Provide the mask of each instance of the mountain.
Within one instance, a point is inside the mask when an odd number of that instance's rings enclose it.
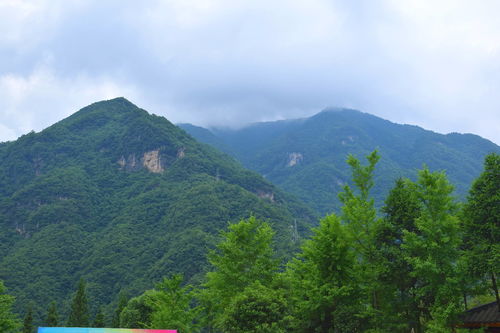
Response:
[[[186,124],[179,125],[200,141],[208,143],[231,154],[249,168],[261,174],[275,184],[297,196],[322,215],[340,209],[340,204],[337,195],[350,180],[350,171],[345,161],[349,153],[363,160],[365,155],[375,149],[379,150],[381,157],[375,172],[375,183],[373,194],[379,207],[397,177],[409,177],[414,179],[417,171],[425,164],[432,170],[445,170],[450,180],[456,187],[456,194],[461,200],[465,197],[472,181],[481,173],[484,156],[490,152],[500,152],[500,147],[476,135],[455,133],[443,135],[414,126],[396,124],[369,114],[349,109],[328,109],[309,118],[270,122],[258,123],[239,129],[216,128],[206,129]]]
[[[304,234],[315,219],[314,213],[303,204],[283,192],[254,172],[246,170],[233,158],[195,140],[191,136],[162,117],[151,115],[121,97],[90,105],[39,133],[31,132],[14,141],[0,144],[0,278],[17,298],[16,307],[21,312],[34,300],[36,317],[40,318],[51,301],[56,300],[64,317],[71,294],[80,278],[86,279],[91,304],[111,307],[120,291],[133,296],[149,288],[162,277],[177,272],[183,273],[186,280],[198,284],[205,270],[207,249],[211,249],[227,224],[252,215],[269,221],[277,232],[276,237],[280,255],[288,256],[296,245],[295,231]]]

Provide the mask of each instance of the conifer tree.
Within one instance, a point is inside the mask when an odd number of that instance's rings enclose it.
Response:
[[[500,311],[499,283],[497,280],[500,273],[500,163],[500,155],[493,153],[486,156],[484,164],[484,170],[480,176],[475,180],[469,193],[468,200],[464,208],[464,218],[466,253],[466,258],[471,275],[477,279],[487,281],[496,299],[499,313]]]
[[[404,259],[403,240],[404,230],[418,233],[415,222],[421,213],[421,204],[417,195],[415,184],[409,180],[399,178],[388,195],[382,210],[384,217],[376,235],[377,247],[385,260],[386,270],[382,272],[379,278],[384,287],[385,299],[383,306],[385,329],[392,332],[408,332],[413,328],[420,332],[419,323],[420,309],[414,296],[417,280],[412,275],[412,266]]]
[[[305,241],[298,259],[294,260],[289,266],[289,273],[291,288],[293,312],[294,319],[292,325],[295,331],[302,332],[358,332],[362,327],[363,321],[360,317],[363,307],[363,297],[358,287],[360,273],[357,269],[355,252],[352,239],[346,226],[341,225],[339,218],[333,214],[321,220],[318,228],[313,229],[313,237],[309,240]]]
[[[425,332],[449,332],[451,326],[455,317],[461,310],[460,304],[461,294],[459,269],[458,271],[459,250],[461,239],[458,220],[456,216],[457,207],[451,195],[453,189],[443,172],[430,172],[426,167],[420,173],[416,186],[416,192],[421,205],[421,214],[415,221],[415,231],[405,230],[403,234],[403,242],[402,246],[405,258],[412,268],[411,274],[416,280],[415,297],[418,304],[424,310],[421,314],[421,326]]]
[[[103,328],[106,326],[105,323],[104,313],[103,312],[102,307],[99,307],[97,312],[94,318],[94,323],[93,321],[92,327],[99,328]]]
[[[349,155],[347,162],[350,165],[352,173],[352,180],[355,185],[354,189],[347,185],[344,188],[344,192],[339,194],[339,198],[343,204],[341,217],[353,241],[353,246],[357,254],[357,263],[360,267],[359,270],[361,277],[359,288],[365,293],[365,298],[368,302],[364,316],[366,320],[371,322],[370,326],[375,328],[379,326],[378,320],[382,318],[380,311],[381,307],[381,286],[379,282],[379,276],[384,269],[382,263],[384,262],[376,246],[376,233],[381,222],[377,215],[374,205],[374,199],[370,197],[370,191],[374,184],[373,177],[373,173],[376,165],[380,158],[377,149],[367,156],[368,166],[363,166],[354,156]]]
[[[128,298],[125,293],[121,292],[120,291],[117,307],[113,315],[112,323],[112,327],[117,328],[121,327],[120,326],[120,315],[123,310],[127,305],[128,301]]]
[[[74,295],[71,306],[69,317],[67,323],[67,327],[87,327],[89,323],[88,314],[88,303],[86,294],[85,289],[85,283],[82,278],[79,282],[76,294]]]
[[[45,324],[48,327],[57,327],[58,325],[58,315],[55,301],[54,301],[50,303],[47,313]]]
[[[205,288],[202,293],[202,298],[209,314],[211,325],[220,326],[225,311],[235,296],[257,281],[264,285],[271,285],[278,268],[278,264],[273,254],[272,241],[274,232],[267,223],[257,220],[254,216],[229,226],[229,231],[222,233],[222,240],[217,246],[216,250],[209,253],[209,260],[213,267],[212,271],[207,273],[207,281],[204,286]]]
[[[28,309],[23,322],[23,328],[22,332],[25,333],[33,333],[34,329],[33,322],[33,309],[31,305],[28,308]]]
[[[155,286],[155,297],[148,298],[148,302],[151,306],[153,310],[151,317],[151,328],[175,328],[186,333],[198,332],[200,328],[199,318],[200,310],[200,306],[192,307],[194,300],[194,291],[191,285],[182,286],[183,277],[179,274],[175,274],[170,278],[165,278]]]

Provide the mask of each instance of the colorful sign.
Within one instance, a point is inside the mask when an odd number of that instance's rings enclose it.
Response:
[[[65,327],[38,327],[38,333],[177,333],[177,330],[172,330],[150,329],[129,329],[107,328],[87,328]]]

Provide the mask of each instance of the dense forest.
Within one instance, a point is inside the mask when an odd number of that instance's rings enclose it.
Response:
[[[151,289],[138,296],[130,298],[122,293],[113,313],[104,314],[102,308],[90,313],[84,279],[79,282],[67,317],[58,316],[57,304],[48,301],[44,324],[58,326],[116,326],[134,328],[175,328],[182,332],[408,332],[450,332],[460,320],[460,312],[477,304],[496,300],[500,309],[497,280],[500,254],[500,154],[491,153],[484,159],[484,170],[472,185],[465,203],[459,204],[453,196],[453,186],[443,172],[432,172],[426,167],[420,170],[414,180],[403,178],[397,179],[378,212],[370,192],[374,185],[373,175],[380,157],[376,150],[368,155],[366,165],[351,155],[346,159],[351,171],[352,185],[345,185],[339,196],[342,205],[340,213],[325,216],[309,237],[302,240],[300,248],[292,258],[286,259],[277,255],[275,232],[270,224],[254,216],[242,219],[222,232],[219,241],[208,255],[210,266],[198,284],[187,283],[181,274],[168,274]],[[23,324],[11,313],[12,299],[1,284],[0,326],[3,332],[13,332],[21,326],[26,333],[33,329],[32,315],[28,304]]]
[[[325,110],[309,118],[256,123],[239,129],[221,128],[203,128],[187,124],[178,125],[199,140],[211,145],[235,157],[246,167],[259,173],[276,185],[297,197],[314,209],[322,216],[339,211],[342,204],[337,198],[338,193],[342,191],[345,184],[350,184],[350,170],[344,161],[347,155],[364,156],[377,149],[383,157],[374,173],[375,184],[371,192],[377,208],[381,208],[395,180],[402,177],[416,180],[417,171],[425,164],[432,170],[445,170],[450,181],[455,187],[455,193],[461,201],[465,199],[471,183],[480,173],[482,160],[486,154],[493,152],[500,153],[500,148],[492,142],[476,135],[453,133],[445,135],[426,130],[417,126],[397,124],[370,114],[350,109],[334,108]]]
[[[187,283],[200,284],[209,266],[206,256],[207,249],[215,246],[219,239],[219,231],[227,227],[228,223],[253,215],[270,223],[276,232],[278,254],[289,258],[298,245],[298,235],[304,236],[318,218],[310,209],[254,172],[248,171],[232,158],[198,142],[164,118],[152,115],[122,98],[93,104],[38,133],[29,133],[14,141],[0,144],[0,279],[15,298],[14,310],[21,315],[31,306],[34,322],[39,323],[45,318],[46,303],[55,301],[61,317],[69,316],[70,296],[80,279],[85,280],[90,312],[95,313],[101,306],[107,314],[118,304],[120,291],[133,297],[150,288],[166,274],[182,273]]]

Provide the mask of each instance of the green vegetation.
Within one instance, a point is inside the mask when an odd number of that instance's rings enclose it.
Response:
[[[12,306],[14,301],[14,297],[5,293],[6,289],[2,281],[0,279],[0,330],[5,333],[16,332],[20,326],[20,322],[16,315],[12,311]]]
[[[328,191],[329,196],[339,193],[339,213],[326,215],[315,228],[316,216],[304,205],[254,173],[243,169],[235,160],[197,142],[164,119],[146,113],[122,98],[92,105],[40,133],[31,133],[14,142],[0,144],[0,276],[15,297],[5,294],[4,282],[0,282],[0,331],[17,332],[24,327],[13,311],[23,315],[26,332],[43,322],[48,325],[142,328],[176,328],[183,332],[410,332],[449,332],[466,306],[498,298],[500,155],[493,153],[486,157],[483,172],[474,183],[463,207],[453,197],[453,187],[443,172],[431,172],[428,167],[396,179],[379,205],[381,175],[396,170],[396,163],[384,161],[387,147],[367,153],[366,165],[350,154],[347,159],[347,168],[323,162],[309,166],[320,174],[340,171],[346,177],[337,183],[339,192],[318,185],[319,192]],[[327,112],[313,119],[267,126],[252,149],[258,150],[260,144],[311,122],[310,132],[329,127]],[[299,163],[286,170],[310,167]],[[383,130],[385,124],[374,121],[373,126]],[[423,141],[417,130],[411,140]],[[279,168],[268,173],[281,178]],[[340,159],[341,151],[330,152]],[[261,131],[256,127],[246,135]],[[365,116],[355,113],[361,122]]]
[[[257,283],[267,286],[272,286],[274,276],[278,270],[278,262],[274,256],[272,245],[273,231],[269,225],[252,217],[237,224],[230,225],[228,232],[223,233],[223,239],[217,246],[216,250],[209,254],[209,260],[215,270],[207,273],[202,299],[205,306],[211,323],[217,328],[222,328],[232,324],[238,314],[226,314],[235,295],[240,294]],[[251,325],[245,323],[241,325]]]
[[[176,327],[184,327],[185,332],[198,332],[200,323],[211,331],[224,332],[408,332],[450,332],[458,320],[466,299],[485,298],[484,290],[467,287],[483,282],[484,275],[472,276],[467,272],[475,267],[464,267],[464,260],[471,255],[472,247],[461,252],[462,236],[467,239],[469,231],[459,223],[459,217],[469,215],[461,213],[451,194],[453,189],[443,172],[430,172],[426,167],[419,172],[417,181],[398,179],[385,202],[382,219],[377,217],[369,191],[373,184],[373,173],[379,157],[376,151],[367,156],[368,165],[364,166],[352,155],[348,159],[353,175],[354,188],[346,186],[340,198],[344,204],[341,216],[330,215],[322,219],[310,238],[304,241],[298,254],[282,270],[275,261],[272,240],[274,233],[268,224],[252,217],[229,226],[216,248],[210,255],[211,270],[206,273],[206,282],[193,291],[192,286],[180,287],[180,277],[168,281],[179,296],[174,299],[185,299],[177,309],[186,309],[175,318],[192,318],[189,323],[170,324]],[[480,184],[490,174],[498,174],[490,168],[499,155],[493,154],[486,157],[486,169],[475,184]],[[163,311],[158,304],[148,309],[146,327],[167,327],[153,324],[151,319]],[[157,300],[158,289],[144,293],[140,298]],[[473,189],[464,211],[473,203],[475,190]],[[496,235],[499,225],[487,226]],[[172,304],[168,297],[159,303]],[[129,315],[125,308],[121,317]],[[138,301],[130,300],[130,307]],[[496,274],[495,267],[487,266]],[[469,283],[461,285],[466,278]],[[192,317],[190,313],[203,316]]]
[[[66,323],[71,305],[71,295],[78,280],[84,278],[89,303],[88,316],[90,324],[102,305],[105,318],[112,319],[119,302],[119,294],[137,296],[171,274],[182,273],[187,283],[200,284],[208,267],[206,252],[218,242],[220,232],[227,224],[252,215],[268,222],[276,230],[277,252],[288,259],[298,247],[296,235],[305,236],[316,217],[311,210],[258,175],[245,169],[232,158],[196,141],[183,131],[163,118],[151,115],[122,98],[93,104],[39,133],[30,133],[14,141],[0,145],[0,277],[16,298],[14,309],[21,315],[26,309],[26,305],[33,301],[33,317],[36,324],[44,322],[50,302],[56,301],[61,323]],[[119,326],[118,318],[114,315],[113,325]]]
[[[68,320],[66,326],[69,327],[86,327],[89,325],[88,302],[85,289],[85,282],[82,280],[80,280],[77,291],[73,298],[70,311]]]
[[[31,306],[29,306],[24,319],[23,324],[22,332],[25,333],[32,333],[34,332],[33,317],[33,310]]]
[[[57,327],[59,322],[59,317],[57,311],[56,303],[55,302],[51,302],[47,311],[46,320],[45,318],[44,325],[47,327]]]
[[[346,109],[330,109],[317,114],[309,118],[259,123],[235,130],[220,128],[213,128],[209,130],[186,124],[179,125],[200,141],[211,145],[234,156],[250,169],[258,172],[275,184],[298,197],[322,215],[340,211],[342,204],[337,198],[338,193],[342,192],[345,184],[351,184],[349,167],[344,162],[347,155],[365,156],[376,148],[383,157],[373,175],[375,183],[372,193],[376,207],[382,207],[394,181],[402,177],[416,179],[416,170],[421,169],[424,163],[432,170],[445,170],[460,199],[465,200],[471,182],[479,175],[483,158],[489,153],[500,153],[500,147],[489,141],[474,135],[452,133],[445,136],[414,126],[396,124],[362,112]],[[296,164],[291,163],[296,158]]]
[[[500,304],[499,287],[497,279],[499,272],[500,250],[500,155],[496,154],[489,154],[485,160],[485,167],[483,172],[474,183],[471,189],[464,211],[465,246],[467,255],[466,259],[471,277],[475,280],[478,279],[489,285],[495,296],[500,312]]]
[[[195,332],[199,330],[200,325],[199,321],[201,308],[197,306],[192,307],[194,296],[191,285],[182,286],[183,277],[179,274],[175,274],[169,279],[165,278],[155,286],[156,296],[149,299],[152,312],[149,327],[174,327],[180,331],[185,332]]]

